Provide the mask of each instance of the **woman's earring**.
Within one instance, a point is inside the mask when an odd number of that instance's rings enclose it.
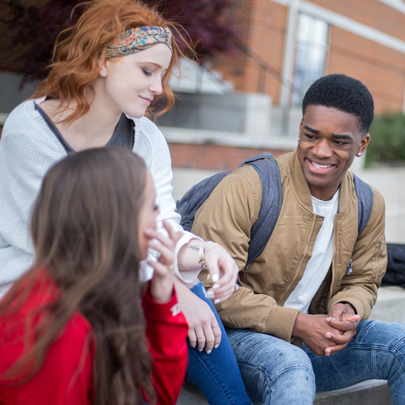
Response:
[[[361,154],[363,153],[360,152],[356,153],[357,158],[358,157],[361,157],[363,155]]]
[[[104,67],[100,72],[100,74],[102,77],[106,77],[107,75],[107,71]]]

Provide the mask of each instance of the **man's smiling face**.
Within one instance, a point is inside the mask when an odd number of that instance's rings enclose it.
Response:
[[[300,125],[300,139],[298,143],[297,153],[312,195],[321,200],[330,200],[337,190],[346,172],[351,165],[357,152],[363,154],[370,139],[370,134],[363,135],[359,127],[359,119],[354,115],[336,109],[318,105],[308,105]]]

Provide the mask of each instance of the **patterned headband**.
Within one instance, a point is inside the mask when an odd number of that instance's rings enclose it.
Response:
[[[114,39],[107,47],[106,52],[106,57],[109,58],[123,56],[139,52],[160,43],[167,45],[172,53],[172,34],[169,28],[165,28],[154,26],[144,26],[127,30],[122,33],[119,38]]]

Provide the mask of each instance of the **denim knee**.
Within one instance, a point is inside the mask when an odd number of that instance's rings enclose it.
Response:
[[[376,378],[386,379],[390,379],[392,373],[396,370],[403,374],[405,373],[405,325],[401,323],[388,323],[372,320],[366,320],[359,323],[358,330],[356,335],[352,342],[349,343],[348,348],[353,349],[370,350],[375,368]]]
[[[273,368],[272,378],[276,378],[279,374],[289,373],[292,375],[305,375],[309,374],[305,380],[309,380],[309,378],[315,379],[313,372],[311,361],[304,351],[298,347],[291,344],[288,346],[284,346],[276,348],[276,362],[278,363],[276,369]],[[269,367],[275,360],[269,362]]]
[[[373,362],[375,366],[377,378],[386,379],[390,387],[391,398],[394,405],[399,404],[403,404],[405,396],[405,325],[400,323],[391,324],[375,321],[365,321],[366,325],[372,330],[368,333],[368,340],[374,339],[371,345],[372,349]]]
[[[368,380],[374,379],[387,380],[389,385],[393,404],[402,404],[405,397],[405,324],[392,324],[371,320],[365,320],[358,323],[356,334],[346,347],[328,357],[315,355],[308,348],[304,347],[311,361],[316,378],[317,391],[321,392],[340,389]]]
[[[251,331],[243,330],[228,331],[228,335],[235,354],[249,395],[256,400],[260,400],[266,404],[288,403],[311,404],[315,395],[315,378],[310,359],[302,349],[275,337]]]

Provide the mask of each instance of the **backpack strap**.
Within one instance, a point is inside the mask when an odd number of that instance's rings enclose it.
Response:
[[[358,203],[358,235],[360,235],[364,229],[367,224],[372,212],[374,196],[371,187],[359,178],[353,173],[354,185]]]
[[[196,213],[201,206],[208,198],[212,192],[222,179],[232,172],[233,171],[221,172],[214,175],[201,181],[192,187],[181,199],[176,202],[176,210],[181,215],[181,219],[180,223],[185,231],[191,231]],[[273,158],[272,154],[267,152],[247,159],[238,166],[238,168],[246,164],[250,164],[261,159],[268,159]]]
[[[250,241],[248,251],[248,257],[247,264],[253,262],[263,251],[271,236],[278,219],[281,210],[282,200],[282,193],[280,173],[279,168],[273,157],[264,155],[265,159],[250,163],[257,172],[260,177],[262,184],[262,200],[259,215],[257,220],[251,229]]]
[[[280,174],[278,166],[272,154],[266,152],[262,154],[248,159],[241,163],[238,168],[248,164],[254,167],[260,178],[262,183],[262,201],[258,219],[251,229],[247,265],[254,260],[262,253],[272,233],[278,218],[281,208],[282,200],[282,196]],[[177,211],[181,216],[181,224],[185,230],[191,231],[196,213],[222,179],[233,171],[224,172],[218,173],[202,181],[195,185],[176,203]]]
[[[373,204],[374,197],[373,192],[370,186],[359,178],[352,172],[353,176],[354,186],[358,204],[358,236],[361,234],[367,224],[372,212]],[[347,274],[349,275],[353,272],[352,265],[352,258],[351,258],[348,265]]]
[[[239,168],[247,164],[252,164],[250,163],[256,162],[263,159],[273,159],[274,157],[271,153],[267,152],[262,153],[264,154],[254,156],[254,157],[249,158],[242,162],[238,167]]]

